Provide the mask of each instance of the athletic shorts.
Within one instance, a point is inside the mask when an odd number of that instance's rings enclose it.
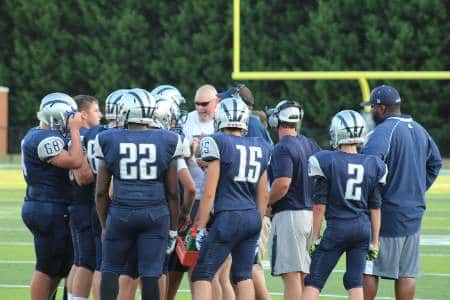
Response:
[[[419,276],[419,255],[420,235],[418,231],[417,233],[403,237],[380,237],[380,243],[379,256],[375,261],[366,261],[365,274],[370,275],[379,276],[388,279],[396,279],[406,277],[415,278]]]
[[[271,272],[273,276],[277,276],[288,273],[297,272],[309,273],[311,259],[309,254],[309,250],[312,227],[312,211],[308,210],[289,210],[276,213],[273,217],[268,246],[271,263]]]

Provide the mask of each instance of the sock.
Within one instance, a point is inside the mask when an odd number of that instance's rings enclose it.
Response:
[[[158,278],[152,277],[141,277],[142,286],[141,289],[142,300],[152,300],[159,299],[160,297],[158,281]]]
[[[100,298],[103,300],[116,300],[118,294],[119,286],[119,276],[113,273],[109,272],[102,272],[101,277],[100,294]]]

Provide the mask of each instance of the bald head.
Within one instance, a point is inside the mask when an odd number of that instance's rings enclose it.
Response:
[[[199,117],[202,122],[206,122],[210,120],[214,117],[215,108],[219,100],[217,97],[217,91],[215,87],[209,84],[207,84],[198,88],[195,95],[195,109],[197,110]]]
[[[195,101],[200,100],[206,99],[210,100],[211,99],[216,98],[217,92],[216,88],[213,86],[209,84],[205,84],[197,89],[195,96]]]

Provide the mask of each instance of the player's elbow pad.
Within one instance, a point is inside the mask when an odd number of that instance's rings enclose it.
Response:
[[[380,188],[381,189],[380,185],[376,185],[368,201],[368,205],[369,209],[377,209],[381,207],[382,199],[381,192]]]
[[[328,201],[328,197],[329,189],[328,180],[325,178],[320,176],[316,176],[315,178],[314,176],[313,194],[312,199],[314,204],[322,204],[326,205]]]

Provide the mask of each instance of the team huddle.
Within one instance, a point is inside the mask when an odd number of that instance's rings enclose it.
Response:
[[[30,290],[30,299],[54,299],[59,282],[65,277],[65,299],[85,300],[92,293],[94,299],[135,299],[138,287],[142,299],[175,299],[183,274],[187,272],[193,299],[271,299],[265,283],[261,260],[267,243],[272,275],[282,277],[285,299],[318,299],[321,291],[342,254],[346,252],[346,271],[342,280],[350,299],[375,299],[379,276],[395,280],[397,299],[413,299],[416,279],[419,274],[419,238],[421,220],[425,209],[425,191],[432,185],[442,165],[439,150],[429,134],[409,116],[400,114],[400,96],[394,88],[384,85],[373,90],[369,101],[361,105],[371,105],[376,127],[369,135],[363,117],[354,110],[342,110],[332,118],[329,130],[332,151],[324,150],[313,140],[300,133],[304,110],[297,101],[283,100],[265,114],[253,111],[254,99],[249,88],[241,84],[219,94],[211,84],[196,89],[195,110],[187,114],[181,109],[186,100],[175,86],[161,84],[150,92],[140,88],[115,90],[106,98],[104,116],[109,124],[101,125],[102,114],[97,99],[86,95],[70,96],[63,93],[50,93],[42,99],[38,113],[39,126],[29,130],[22,141],[22,165],[27,187],[22,213],[23,221],[34,236],[36,263]],[[195,267],[184,266],[175,249],[183,239],[193,239],[199,255]],[[265,124],[267,115],[267,124],[274,130],[278,142],[274,146]]]

